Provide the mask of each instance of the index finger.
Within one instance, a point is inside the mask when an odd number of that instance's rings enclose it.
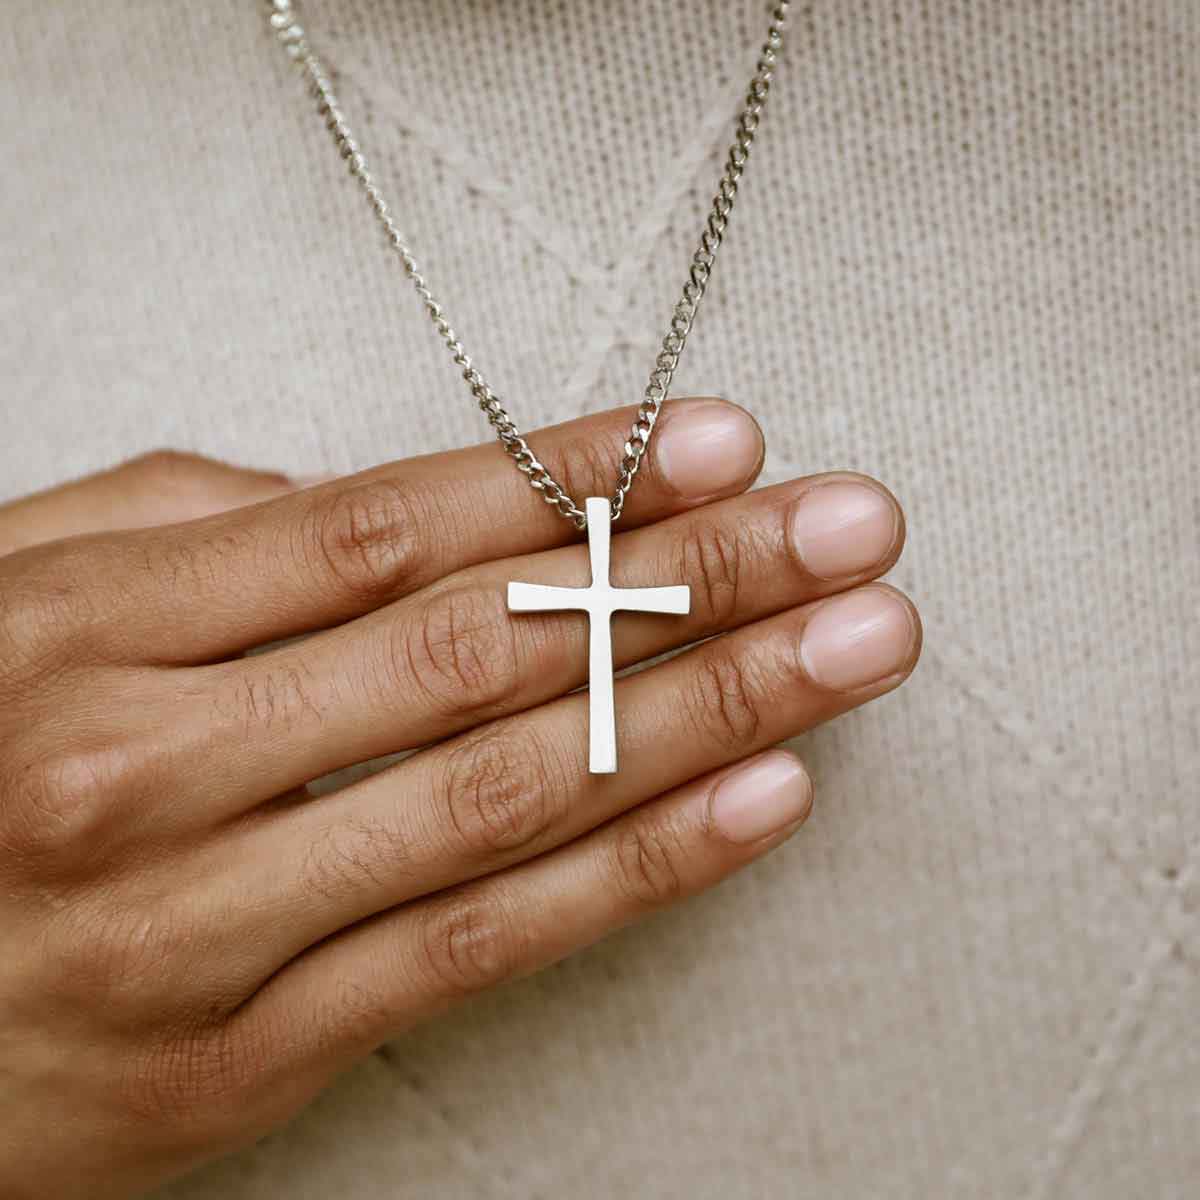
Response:
[[[39,569],[55,589],[74,579],[89,591],[84,632],[89,650],[108,660],[182,664],[212,661],[273,640],[342,623],[469,565],[564,544],[579,536],[573,525],[542,500],[497,443],[399,461],[247,508],[178,525],[64,542],[7,559],[7,568],[23,570],[23,585],[36,588]],[[744,409],[720,399],[673,400],[665,407],[622,516],[622,527],[643,524],[746,489],[757,475],[764,457],[761,430]],[[556,480],[581,506],[585,497],[611,494],[635,408],[629,407],[581,418],[531,435],[530,444]]]

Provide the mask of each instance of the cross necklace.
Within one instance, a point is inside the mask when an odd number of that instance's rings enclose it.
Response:
[[[508,584],[508,609],[513,612],[577,610],[589,613],[589,768],[592,773],[610,773],[616,771],[616,742],[613,679],[613,659],[610,614],[620,610],[683,615],[690,611],[690,588],[686,585],[638,588],[616,588],[610,582],[610,537],[609,502],[601,496],[586,499],[586,510],[591,579],[590,587],[579,588],[512,582]]]
[[[573,610],[589,614],[589,770],[596,774],[616,771],[616,753],[611,616],[614,611],[685,614],[690,610],[688,585],[616,589],[610,582],[610,528],[621,516],[706,288],[760,121],[782,45],[789,0],[771,2],[768,31],[747,90],[714,199],[669,326],[654,364],[618,467],[613,497],[587,497],[583,509],[555,480],[534,453],[500,401],[466,353],[424,277],[376,181],[338,103],[327,74],[299,20],[296,0],[264,0],[272,29],[299,70],[342,159],[362,191],[438,333],[505,450],[541,498],[588,535],[592,583],[584,589],[514,582],[508,585],[508,607],[511,612]]]

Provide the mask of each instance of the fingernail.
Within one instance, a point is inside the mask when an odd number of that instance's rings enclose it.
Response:
[[[809,573],[819,579],[830,580],[859,574],[879,565],[895,542],[899,517],[896,507],[883,493],[863,483],[838,480],[811,487],[795,504],[791,517],[790,532],[794,548]]]
[[[802,635],[800,651],[805,669],[814,681],[836,691],[851,691],[879,681],[903,669],[911,657],[916,631],[910,609],[894,594],[881,588],[870,587],[842,595],[824,603],[809,619]]]
[[[321,473],[323,474],[299,475],[291,478],[291,482],[294,488],[301,489],[318,486],[330,482],[340,477],[332,473]]]
[[[700,500],[726,493],[748,484],[759,468],[763,452],[762,435],[756,423],[741,409],[717,400],[679,401],[674,409],[666,408],[656,447],[657,464],[662,478],[678,495],[690,500]]]
[[[793,756],[782,751],[770,751],[743,764],[722,779],[711,796],[709,812],[712,825],[729,841],[742,844],[754,842],[782,831],[806,818],[812,808],[812,785],[805,769]]]

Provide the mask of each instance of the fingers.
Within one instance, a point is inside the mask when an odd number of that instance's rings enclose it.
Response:
[[[350,619],[471,564],[571,542],[578,534],[542,502],[496,443],[399,462],[271,501],[249,510],[134,534],[103,545],[75,544],[47,568],[72,573],[93,589],[112,588],[112,604],[93,594],[91,608],[105,614],[88,631],[92,652],[126,662],[193,663],[227,657],[248,647]],[[717,400],[672,401],[665,409],[622,522],[633,526],[748,487],[757,473],[763,454],[761,432],[744,410]],[[611,493],[634,410],[627,408],[582,419],[533,435],[530,442],[554,475],[578,499]]]
[[[441,744],[318,802],[243,823],[235,838],[218,846],[211,878],[222,894],[241,888],[243,910],[271,916],[275,944],[263,947],[262,968],[267,974],[304,947],[383,909],[551,850],[654,796],[811,728],[894,688],[910,673],[919,652],[921,625],[910,603],[891,587],[870,584],[713,639],[669,661],[616,682],[620,771],[612,776],[587,772],[587,695],[572,695]]]
[[[490,719],[535,705],[587,682],[589,622],[583,613],[511,614],[506,607],[508,580],[576,586],[588,583],[587,548],[577,546],[471,568],[369,616],[294,646],[205,671],[203,687],[217,702],[205,749],[224,747],[223,760],[240,781],[257,776],[260,799],[355,762],[439,740]],[[682,617],[619,612],[612,621],[615,663],[619,668],[859,583],[889,570],[903,546],[903,515],[884,487],[861,476],[839,474],[796,481],[717,503],[616,537],[612,546],[612,580],[621,588],[684,583],[691,588],[691,611]]]
[[[232,1038],[253,1046],[282,1073],[300,1069],[316,1087],[325,1077],[411,1025],[484,988],[532,972],[638,918],[709,887],[786,839],[805,819],[811,808],[812,788],[804,769],[790,753],[776,749],[678,788],[564,848],[523,865],[386,913],[312,949],[278,974],[237,1016]]]
[[[173,451],[158,451],[132,460],[114,468],[0,506],[0,556],[40,543],[83,534],[145,527],[185,521],[280,496],[294,490],[297,484],[281,474],[250,470],[192,454]]]

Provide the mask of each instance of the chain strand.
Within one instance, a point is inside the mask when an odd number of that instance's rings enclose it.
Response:
[[[430,288],[386,201],[342,112],[325,69],[309,43],[299,20],[295,0],[265,0],[272,28],[304,77],[321,117],[349,171],[358,182],[395,253],[470,390],[504,448],[546,502],[581,529],[586,528],[586,514],[543,465],[467,353]],[[610,502],[611,520],[618,520],[641,463],[707,286],[759,125],[781,48],[790,0],[779,0],[771,6],[771,21],[736,127],[711,209],[668,329],[659,351],[620,461],[616,488]]]

